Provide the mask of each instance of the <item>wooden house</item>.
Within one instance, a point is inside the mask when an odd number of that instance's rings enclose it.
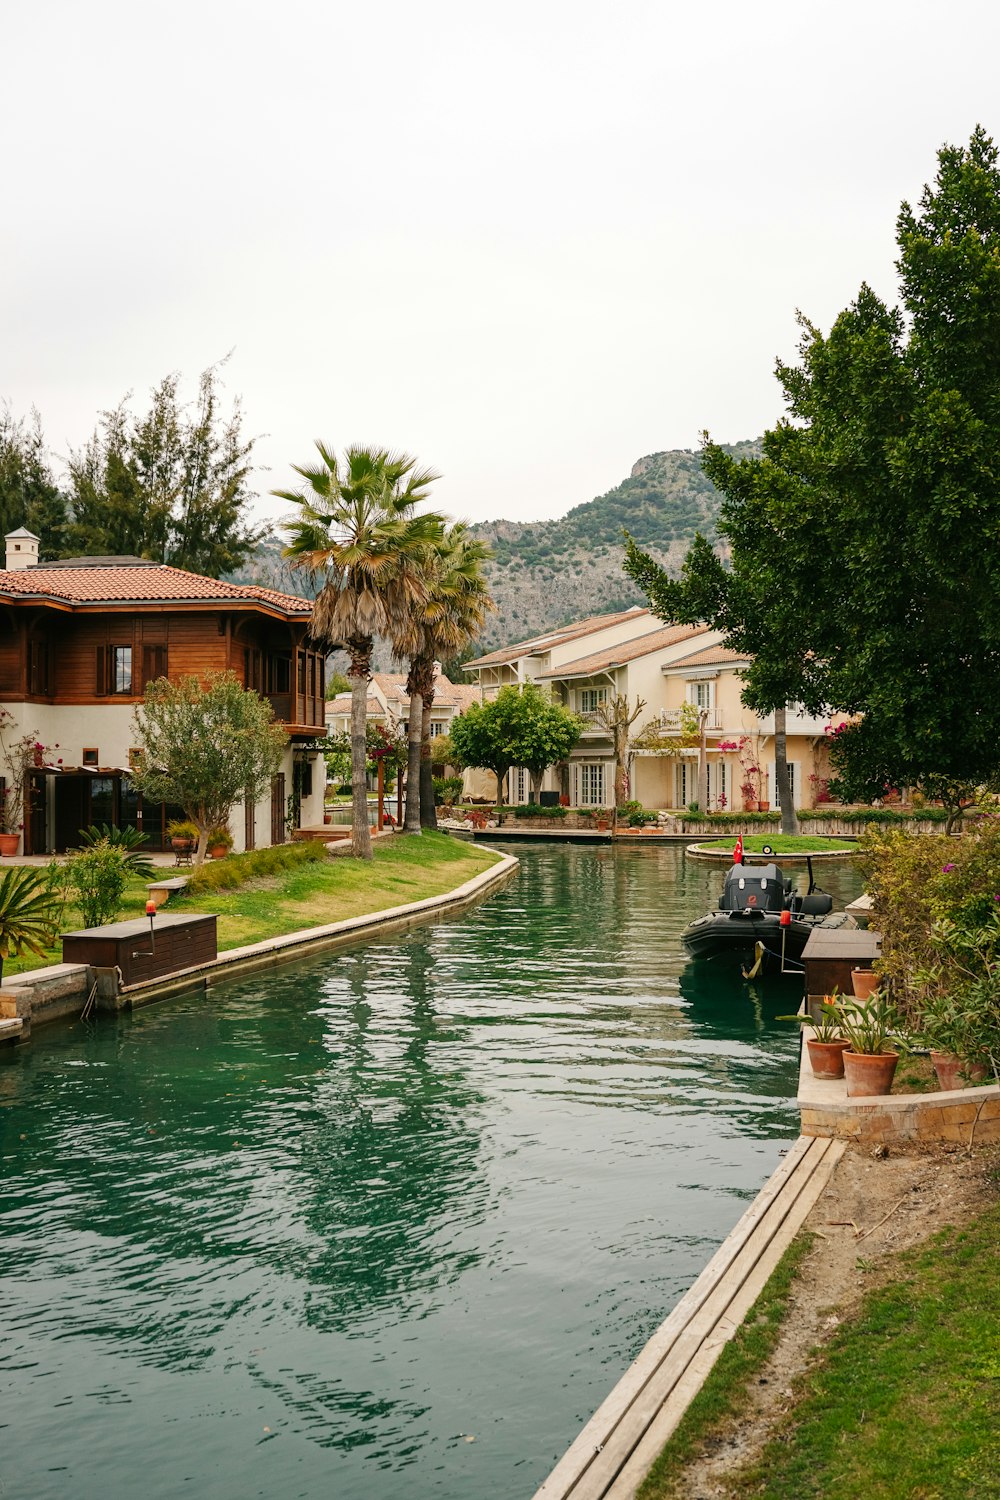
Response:
[[[324,736],[325,655],[309,638],[310,601],[255,585],[233,584],[132,557],[81,558],[40,564],[37,539],[22,529],[6,537],[6,569],[0,572],[0,705],[13,716],[8,742],[28,733],[47,748],[28,777],[23,847],[24,853],[60,852],[77,844],[79,830],[96,822],[141,828],[153,850],[166,846],[165,824],[182,811],[162,804],[145,805],[132,786],[128,771],[137,750],[133,716],[148,681],[228,670],[270,700],[289,737],[285,757],[265,802],[235,810],[231,830],[237,850],[281,842],[292,827],[322,824],[324,769],[317,743]]]

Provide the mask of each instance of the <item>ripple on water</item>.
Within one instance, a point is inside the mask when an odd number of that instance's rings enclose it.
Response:
[[[107,1493],[175,1497],[184,1487],[220,1498],[265,1495],[432,1500],[529,1493],[731,1226],[794,1134],[795,1033],[773,1018],[789,1008],[789,992],[742,985],[732,969],[688,966],[678,939],[687,919],[706,907],[719,873],[685,865],[679,850],[538,847],[526,848],[518,881],[464,918],[92,1027],[45,1032],[0,1068],[3,1192],[0,1233],[7,1285],[16,1287],[0,1337],[0,1474],[11,1493],[105,1500]],[[854,875],[837,870],[846,897]]]

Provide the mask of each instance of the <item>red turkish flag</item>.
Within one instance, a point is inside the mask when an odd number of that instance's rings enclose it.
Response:
[[[743,838],[741,833],[738,837],[736,845],[733,852],[733,860],[734,864],[742,863],[743,857]]]

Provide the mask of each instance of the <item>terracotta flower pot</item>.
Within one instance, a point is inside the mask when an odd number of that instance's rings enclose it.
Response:
[[[831,1042],[822,1042],[809,1038],[806,1043],[811,1067],[814,1077],[828,1079],[841,1079],[845,1074],[843,1055],[850,1044],[844,1039]]]
[[[753,799],[746,799],[744,802],[744,811],[749,812],[754,812],[758,811],[758,802]]]
[[[607,831],[610,825],[607,819],[598,819],[596,822],[597,831]]]
[[[17,851],[20,835],[16,833],[0,833],[0,856],[7,857],[15,855]]]
[[[855,1053],[848,1049],[843,1054],[843,1059],[848,1097],[861,1097],[890,1094],[894,1075],[899,1058],[899,1053],[863,1054]]]
[[[760,812],[770,812],[770,804],[769,800],[758,800],[757,809]]]
[[[870,999],[872,994],[879,988],[881,981],[881,976],[872,970],[854,969],[852,973],[852,984],[855,998],[866,1001]]]
[[[981,1081],[987,1077],[987,1070],[983,1064],[970,1064],[958,1055],[931,1050],[930,1055],[941,1091],[960,1090],[968,1083]]]
[[[210,846],[208,850],[209,857],[213,859],[220,859],[225,857],[229,852],[228,846],[224,844]]]

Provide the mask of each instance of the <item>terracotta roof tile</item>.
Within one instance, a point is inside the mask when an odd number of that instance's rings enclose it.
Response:
[[[253,584],[233,584],[165,565],[135,566],[109,564],[97,566],[36,567],[20,570],[0,570],[0,597],[41,597],[69,604],[205,602],[260,602],[290,615],[305,616],[311,613],[312,601]]]
[[[588,676],[658,651],[683,641],[706,633],[710,627],[703,625],[671,625],[571,662],[539,675],[539,680],[553,680],[569,677]]]
[[[593,616],[562,628],[498,650],[465,664],[462,670],[467,671],[484,666],[501,665],[525,655],[530,655],[597,630],[609,628],[630,618],[637,618],[651,614],[648,609],[635,607],[625,611]]]
[[[752,659],[745,653],[739,653],[720,645],[715,645],[689,655],[676,659],[665,666],[665,670],[680,672],[692,667],[740,664],[747,664]]]

